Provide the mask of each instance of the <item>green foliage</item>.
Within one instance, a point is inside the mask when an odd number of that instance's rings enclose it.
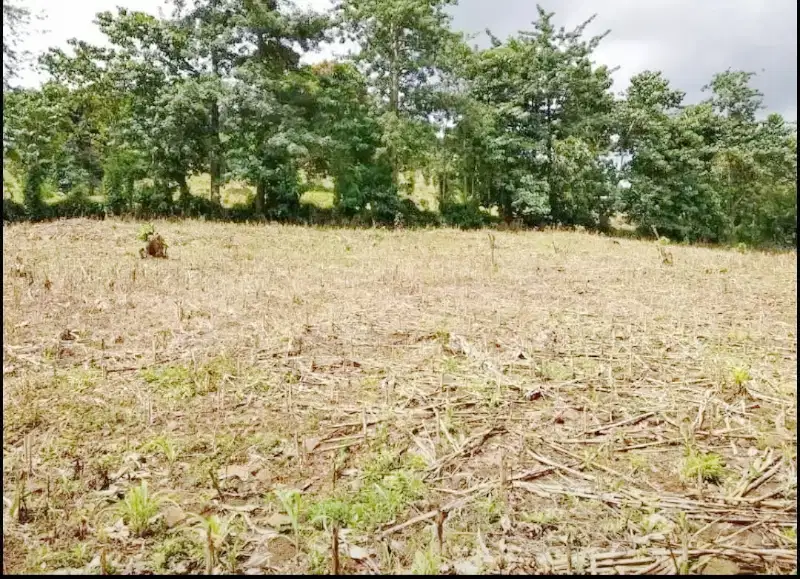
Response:
[[[119,513],[125,523],[130,529],[133,535],[139,537],[143,536],[150,530],[154,518],[159,512],[162,501],[160,496],[151,494],[148,490],[146,481],[142,481],[140,486],[129,489],[119,507]]]
[[[3,168],[12,167],[21,184],[4,203],[4,220],[114,215],[181,216],[244,220],[256,217],[293,221],[365,224],[444,224],[467,228],[484,226],[495,211],[505,220],[607,229],[612,215],[619,212],[648,237],[654,228],[671,239],[765,246],[796,245],[797,185],[797,126],[774,113],[761,120],[762,95],[752,87],[753,73],[728,70],[711,77],[705,100],[689,106],[659,71],[646,71],[633,77],[623,98],[613,97],[610,68],[595,65],[595,52],[605,35],[586,37],[587,21],[570,31],[554,26],[554,15],[537,6],[532,29],[482,49],[468,47],[464,37],[451,30],[448,9],[456,0],[343,0],[330,17],[293,8],[288,3],[233,0],[170,0],[171,13],[159,17],[122,8],[98,14],[96,21],[107,42],[103,48],[74,38],[70,52],[52,48],[39,60],[49,80],[38,90],[8,88],[23,61],[14,44],[29,16],[26,9],[4,2]],[[302,54],[333,38],[355,41],[360,50],[354,57],[308,66],[301,64]],[[419,209],[406,197],[414,190],[413,180],[400,177],[420,171],[437,189],[439,216]],[[317,209],[299,202],[311,182],[323,176],[333,180],[333,209]],[[220,191],[226,179],[243,180],[255,193],[251,205],[223,208]],[[211,175],[209,194],[191,194],[188,181],[199,172]]]
[[[289,518],[291,523],[295,539],[295,549],[299,548],[300,519],[300,515],[302,508],[302,495],[300,491],[295,489],[282,490],[278,489],[275,494],[281,504],[282,508]]]
[[[722,479],[725,473],[725,465],[724,460],[720,455],[713,453],[703,453],[691,450],[685,459],[682,471],[682,475],[688,480],[697,480],[698,478],[704,481],[714,483],[719,483]]]
[[[149,237],[155,234],[154,226],[150,223],[145,223],[140,226],[137,236],[137,239],[143,242],[147,241]]]
[[[30,218],[35,219],[42,217],[44,212],[44,207],[42,197],[42,187],[45,176],[44,170],[40,163],[36,163],[31,166],[28,172],[23,191],[23,202],[26,213]]]
[[[599,225],[613,205],[612,167],[599,158],[609,152],[614,102],[610,92],[611,78],[608,68],[592,66],[591,55],[603,36],[583,40],[583,32],[589,20],[572,31],[556,30],[552,22],[553,15],[538,7],[538,16],[533,31],[523,32],[503,43],[495,39],[493,48],[475,53],[465,70],[470,84],[470,97],[480,104],[469,111],[483,117],[469,121],[464,136],[471,144],[470,156],[475,156],[473,174],[467,177],[483,186],[482,200],[497,205],[504,218],[522,217],[529,223],[552,221],[566,224]]]
[[[679,109],[684,93],[672,90],[660,73],[646,72],[633,78],[625,101],[619,106],[618,121],[621,132],[617,150],[630,158],[623,170],[623,176],[631,185],[621,194],[624,210],[644,231],[655,227],[672,238],[691,241],[697,240],[729,242],[745,241],[752,244],[789,245],[796,237],[796,132],[778,115],[771,115],[764,121],[756,121],[756,112],[761,106],[761,94],[748,86],[752,74],[728,71],[715,76],[706,88],[712,94],[707,101]]]
[[[22,220],[26,215],[26,213],[24,205],[20,204],[9,198],[3,197],[3,222],[12,222]]]
[[[463,229],[475,229],[480,228],[488,224],[490,220],[490,216],[482,210],[476,202],[472,201],[465,203],[450,203],[446,204],[440,208],[442,219],[445,224]]]
[[[734,367],[731,372],[731,378],[733,383],[736,387],[740,388],[746,384],[751,378],[749,370],[745,368],[739,367]]]

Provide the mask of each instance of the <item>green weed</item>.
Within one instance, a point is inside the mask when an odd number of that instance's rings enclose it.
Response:
[[[279,489],[274,491],[275,495],[279,501],[284,511],[290,520],[293,531],[295,548],[299,552],[299,542],[300,526],[299,522],[302,506],[302,495],[300,491],[295,489],[283,490]]]
[[[173,467],[179,453],[174,441],[170,438],[164,435],[161,435],[142,446],[142,452],[158,451],[162,454],[169,464],[170,472]]]
[[[145,223],[140,226],[137,236],[137,239],[143,242],[147,241],[150,236],[155,234],[154,226],[150,223]]]
[[[438,575],[441,563],[440,558],[433,549],[430,548],[426,550],[419,550],[415,552],[412,566],[409,572],[414,575]]]
[[[182,366],[165,366],[155,369],[146,369],[142,371],[142,376],[146,382],[156,387],[158,391],[164,394],[167,398],[179,400],[191,398],[201,392],[202,385],[198,384],[190,367]]]
[[[698,478],[704,481],[717,484],[721,481],[725,473],[725,463],[723,457],[715,453],[704,453],[690,450],[684,461],[681,474],[686,480],[697,480]]]
[[[735,386],[739,388],[743,387],[746,382],[750,381],[752,377],[748,369],[741,367],[736,367],[732,369],[731,376],[732,381]]]
[[[203,544],[204,556],[207,575],[213,574],[214,567],[219,560],[219,555],[223,543],[228,536],[230,529],[230,521],[223,521],[215,515],[208,516],[196,515],[194,517],[200,524],[200,528],[197,529],[199,537]]]
[[[186,565],[188,571],[198,568],[203,557],[203,551],[199,548],[198,544],[189,537],[182,533],[180,533],[157,543],[154,547],[151,562],[152,569],[157,573],[161,574],[172,573],[176,573],[176,565],[182,563]]]
[[[120,515],[125,523],[129,528],[132,534],[138,537],[145,536],[150,529],[153,519],[159,512],[163,499],[157,494],[150,494],[148,490],[146,481],[142,481],[139,487],[132,487],[126,494],[122,502],[118,507]]]

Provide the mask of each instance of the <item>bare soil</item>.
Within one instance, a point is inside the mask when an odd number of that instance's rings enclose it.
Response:
[[[670,245],[672,264],[665,264],[655,243],[569,232],[487,232],[352,230],[156,221],[155,228],[169,244],[169,259],[139,259],[138,222],[77,220],[3,227],[3,572],[178,573],[330,573],[335,529],[340,573],[796,573],[797,334],[796,253],[771,254]]]

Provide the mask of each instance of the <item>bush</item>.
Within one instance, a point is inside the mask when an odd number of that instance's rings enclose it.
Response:
[[[200,196],[189,195],[186,199],[182,199],[181,215],[187,217],[204,217],[207,219],[219,219],[223,217],[226,212],[224,207],[218,202]]]
[[[169,216],[173,214],[174,206],[174,191],[164,183],[157,183],[151,184],[136,184],[134,195],[134,214],[138,217],[163,216]]]
[[[23,190],[24,205],[27,216],[31,219],[37,219],[42,217],[44,212],[44,204],[42,200],[42,190],[45,179],[45,170],[39,165],[35,165],[29,169]]]
[[[449,203],[441,208],[442,219],[445,224],[462,229],[477,229],[489,224],[489,215],[482,211],[477,203]]]
[[[121,164],[114,163],[110,163],[104,174],[103,183],[103,187],[106,197],[106,206],[110,213],[117,215],[128,213],[132,208],[135,194],[134,177],[131,169]]]
[[[9,198],[3,198],[3,222],[11,222],[24,220],[26,216],[26,211],[24,205],[16,202]]]
[[[56,218],[97,217],[105,217],[105,205],[92,201],[85,196],[82,191],[76,189],[74,192],[62,200],[56,202],[49,205],[43,213],[41,217]]]

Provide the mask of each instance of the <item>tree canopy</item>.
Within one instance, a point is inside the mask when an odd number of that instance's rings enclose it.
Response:
[[[22,184],[16,201],[4,185],[4,217],[38,218],[83,212],[285,219],[311,219],[303,194],[322,180],[330,180],[331,218],[367,223],[415,220],[475,227],[499,218],[534,225],[581,226],[606,230],[615,216],[646,232],[654,229],[676,240],[792,246],[796,241],[797,126],[776,113],[764,114],[763,95],[753,87],[752,72],[725,70],[710,78],[701,102],[692,103],[657,70],[634,75],[626,92],[617,97],[612,89],[612,68],[595,63],[595,51],[607,35],[587,36],[588,20],[572,30],[556,27],[554,14],[536,6],[529,29],[479,48],[452,29],[448,9],[456,0],[342,0],[330,15],[301,10],[284,0],[171,0],[168,15],[156,16],[122,8],[97,14],[96,23],[108,42],[102,48],[74,38],[67,50],[52,48],[38,58],[48,80],[37,90],[12,87],[21,62],[16,41],[30,14],[21,4],[4,0],[4,172],[15,173]],[[352,55],[311,65],[302,58],[322,42],[348,41],[358,47]],[[437,213],[415,205],[409,198],[419,172],[436,187]],[[221,192],[231,182],[241,183],[250,194],[239,206],[224,205]],[[199,193],[189,185],[194,175],[209,174],[208,189]]]

